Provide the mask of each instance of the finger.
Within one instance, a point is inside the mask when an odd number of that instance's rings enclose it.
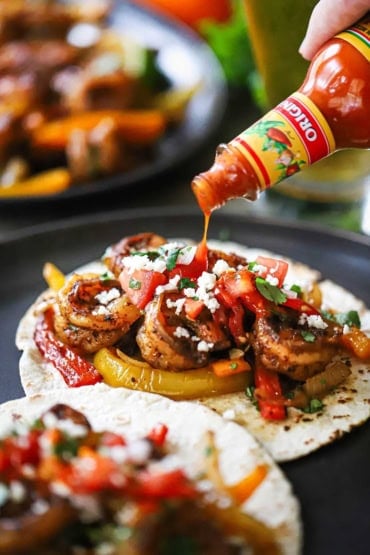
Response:
[[[320,0],[313,9],[306,33],[306,35],[299,49],[300,54],[307,60],[311,60],[314,55],[321,46],[328,40],[341,31],[350,26],[364,15],[370,8],[370,0]]]

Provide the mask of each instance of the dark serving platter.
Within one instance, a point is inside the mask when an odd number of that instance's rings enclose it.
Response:
[[[50,260],[66,272],[101,255],[107,246],[124,236],[150,230],[169,237],[189,237],[200,240],[203,222],[200,214],[190,210],[172,209],[106,213],[39,226],[13,234],[0,241],[0,257],[2,264],[0,284],[0,398],[0,402],[23,395],[18,376],[19,354],[14,345],[16,327],[25,310],[45,287],[41,274],[43,263]],[[301,503],[304,529],[304,555],[347,555],[351,553],[362,555],[369,554],[370,512],[369,506],[370,498],[370,421],[334,443],[299,460],[283,464],[282,468],[290,480]],[[320,228],[307,224],[284,223],[241,216],[225,215],[221,212],[214,215],[211,221],[210,238],[224,237],[254,247],[260,247],[294,258],[320,270],[322,275],[349,289],[369,306],[370,302],[369,276],[370,272],[370,239],[359,235]]]
[[[89,197],[120,190],[125,190],[141,186],[150,180],[179,165],[196,153],[199,149],[215,131],[220,123],[226,107],[227,89],[225,78],[217,58],[207,43],[188,27],[163,16],[159,16],[127,0],[116,0],[108,24],[118,33],[133,39],[141,45],[159,50],[158,63],[163,73],[174,88],[196,88],[185,113],[183,121],[173,129],[165,133],[164,137],[158,142],[151,160],[132,170],[115,176],[103,178],[72,187],[60,194],[29,197],[12,197],[0,199],[0,205],[33,205],[53,201],[65,201]]]

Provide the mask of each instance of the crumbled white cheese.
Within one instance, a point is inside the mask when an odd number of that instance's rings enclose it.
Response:
[[[190,333],[186,328],[179,326],[175,329],[173,336],[174,335],[175,337],[182,338],[180,337],[188,338],[190,337]]]
[[[293,299],[298,297],[298,293],[297,292],[290,289],[283,288],[282,291],[283,294],[288,298]]]
[[[49,510],[50,506],[50,505],[46,500],[40,499],[38,499],[32,503],[31,507],[31,511],[33,514],[40,515],[44,514]]]
[[[213,273],[203,271],[200,277],[198,278],[197,282],[198,286],[200,289],[204,289],[205,291],[209,291],[213,289],[216,283],[216,275]]]
[[[142,256],[134,255],[125,257],[122,262],[124,267],[128,270],[129,273],[133,273],[137,270],[145,270],[156,271],[160,273],[164,273],[166,269],[166,260],[160,257],[156,258],[155,260],[151,260],[148,256],[144,255]]]
[[[102,305],[107,305],[112,301],[120,297],[120,291],[116,288],[114,287],[109,290],[104,290],[99,293],[95,295],[95,299]]]
[[[228,263],[224,260],[223,259],[219,259],[214,265],[213,269],[212,270],[215,275],[219,277],[222,273],[224,273],[228,271],[234,271],[234,268],[230,267]]]
[[[298,323],[299,325],[303,325],[307,322],[308,327],[319,329],[326,329],[329,325],[324,321],[320,315],[309,315],[305,313],[302,313],[299,318]]]
[[[26,497],[26,490],[25,486],[19,481],[15,480],[10,482],[9,489],[10,496],[11,500],[15,502],[15,503],[19,503],[23,501]]]
[[[210,342],[207,342],[203,340],[200,340],[197,346],[197,350],[201,352],[207,352],[211,350],[214,346],[214,343]]]
[[[183,308],[184,304],[186,300],[185,298],[180,298],[174,301],[173,301],[170,299],[166,299],[166,306],[169,308],[175,308],[175,311],[178,316],[181,312]]]
[[[105,317],[110,315],[110,311],[105,306],[101,305],[99,305],[92,310],[92,315],[95,316],[103,316]]]
[[[255,264],[253,267],[253,272],[258,273],[265,274],[268,270],[269,269],[265,266],[260,264]]]
[[[152,448],[150,442],[144,439],[137,439],[139,440],[134,440],[127,445],[127,449],[130,461],[136,464],[142,464],[146,462],[150,457]]]
[[[57,429],[65,433],[71,437],[83,437],[88,431],[86,426],[79,424],[77,424],[70,419],[63,419],[59,418],[51,412],[49,412],[44,415],[43,420],[45,427],[49,429]]]
[[[177,290],[177,286],[180,279],[180,275],[175,275],[174,277],[169,280],[167,284],[157,286],[155,290],[155,295],[159,295],[167,291],[172,291]]]
[[[349,333],[350,333],[351,329],[347,324],[344,324],[343,329],[343,335],[345,335]]]
[[[273,286],[278,286],[279,282],[279,279],[277,277],[273,276],[269,273],[270,274],[267,274],[265,278],[266,282]]]

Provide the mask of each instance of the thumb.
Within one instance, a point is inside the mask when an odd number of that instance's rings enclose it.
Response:
[[[350,26],[364,15],[370,8],[370,0],[320,0],[316,5],[312,12],[305,37],[299,49],[300,54],[307,60],[311,60],[314,55],[321,46],[328,40],[341,31]]]

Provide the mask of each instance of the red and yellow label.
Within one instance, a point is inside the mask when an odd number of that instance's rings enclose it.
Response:
[[[341,33],[335,36],[348,42],[363,54],[366,59],[370,62],[370,20],[366,20],[358,23],[352,27]]]
[[[321,112],[313,102],[301,93],[296,92],[282,102],[253,125],[235,138],[231,144],[239,150],[252,166],[259,179],[262,188],[267,188],[290,176],[326,156],[335,150],[335,143],[333,135],[329,126]]]

